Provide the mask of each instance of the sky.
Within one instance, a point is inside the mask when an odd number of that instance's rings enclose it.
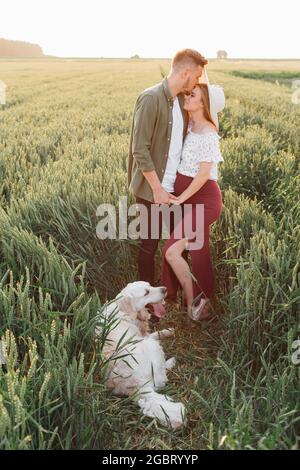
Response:
[[[171,58],[178,50],[188,47],[196,49],[208,58],[214,58],[219,49],[226,50],[230,58],[300,58],[300,0],[209,0],[205,2],[198,0],[179,1],[175,0],[0,0],[0,38],[26,41],[39,44],[45,54],[63,57],[130,57],[137,54],[141,57]]]

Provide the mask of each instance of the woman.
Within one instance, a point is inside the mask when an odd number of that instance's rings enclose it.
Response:
[[[222,210],[222,195],[217,180],[217,164],[223,160],[220,150],[219,142],[217,113],[223,109],[225,104],[225,97],[221,87],[204,83],[198,83],[191,93],[185,96],[184,108],[189,112],[192,124],[185,139],[180,163],[177,172],[174,188],[176,198],[173,203],[182,207],[186,204],[191,204],[191,212],[186,213],[186,207],[182,212],[182,218],[180,222],[180,234],[178,237],[178,228],[173,231],[163,247],[163,255],[161,275],[161,285],[167,286],[169,300],[176,299],[177,291],[180,284],[183,289],[186,302],[188,315],[195,320],[201,320],[210,316],[209,308],[211,299],[214,293],[214,276],[209,245],[209,226],[218,219]],[[203,229],[204,242],[202,248],[195,248],[194,240],[185,234],[189,219],[191,223],[193,232],[199,233],[199,229]],[[204,204],[204,220],[199,222],[199,217],[196,213],[197,204]],[[186,258],[186,250],[190,250],[192,266],[192,276]]]

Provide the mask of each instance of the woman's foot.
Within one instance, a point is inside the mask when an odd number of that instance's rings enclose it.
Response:
[[[211,303],[209,298],[201,298],[201,300],[196,304],[194,303],[190,306],[188,306],[188,315],[192,320],[197,321],[207,320],[211,317],[211,313],[210,309],[211,307]]]

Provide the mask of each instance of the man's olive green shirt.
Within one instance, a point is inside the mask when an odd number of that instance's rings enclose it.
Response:
[[[161,82],[151,87],[144,90],[137,98],[135,105],[130,137],[128,167],[128,183],[129,189],[134,195],[152,202],[154,202],[153,195],[151,187],[142,172],[155,170],[160,181],[162,181],[167,163],[171,138],[173,119],[172,113],[173,107],[173,98],[169,88],[167,78],[164,78]],[[184,125],[183,139],[184,141],[188,126],[188,113],[183,109],[184,99],[183,94],[177,95],[182,113]]]

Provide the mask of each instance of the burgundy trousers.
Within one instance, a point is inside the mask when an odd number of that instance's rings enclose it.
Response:
[[[148,232],[145,238],[141,237],[139,241],[139,245],[137,259],[139,280],[148,281],[153,287],[155,284],[155,257],[159,242],[162,235],[162,225],[163,217],[162,213],[159,214],[158,223],[158,237],[151,237],[151,228],[154,224],[153,212],[151,211],[151,207],[154,203],[136,196],[136,203],[144,205],[147,211],[147,218]],[[174,217],[171,212],[170,223],[170,235],[174,229]],[[169,274],[175,284],[176,282],[176,277],[173,271],[169,273]],[[187,259],[187,253],[184,253],[185,259]]]
[[[222,211],[222,193],[216,180],[207,180],[207,182],[192,196],[182,205],[182,211],[183,216],[180,223],[183,228],[187,217],[191,220],[192,220],[192,230],[196,233],[202,232],[204,238],[202,248],[183,251],[182,256],[186,259],[189,252],[191,259],[191,270],[196,282],[192,278],[194,298],[202,291],[206,297],[212,298],[214,294],[214,286],[215,282],[211,256],[209,239],[210,233],[210,225],[218,219]],[[178,289],[180,284],[165,256],[167,249],[179,240],[178,233],[172,233],[163,246],[163,253],[161,267],[161,285],[167,287],[168,293],[167,298],[176,298]],[[177,173],[174,188],[174,194],[178,196],[189,186],[194,178]],[[204,214],[203,220],[198,217],[199,213],[199,209],[196,217],[196,204],[203,204]],[[190,209],[187,216],[183,208],[184,204],[191,204]],[[182,231],[182,235],[186,237],[186,232]],[[202,224],[199,228],[199,223]]]

